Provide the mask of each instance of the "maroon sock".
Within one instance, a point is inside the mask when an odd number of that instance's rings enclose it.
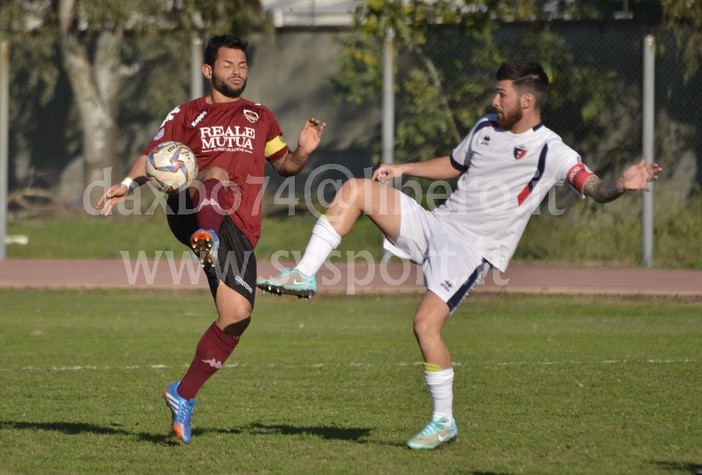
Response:
[[[220,369],[239,342],[239,337],[233,337],[227,334],[214,323],[213,323],[203,335],[198,343],[195,356],[189,368],[179,384],[177,392],[182,397],[188,400],[193,399],[205,382]]]
[[[217,179],[209,179],[204,182],[202,188],[197,190],[193,197],[193,202],[195,210],[197,211],[196,218],[198,225],[201,229],[212,229],[219,233],[221,224],[226,213],[226,192],[227,188]]]

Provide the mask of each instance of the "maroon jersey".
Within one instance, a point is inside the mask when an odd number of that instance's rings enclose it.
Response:
[[[265,160],[274,161],[286,155],[289,150],[282,138],[282,131],[273,113],[265,106],[243,99],[233,102],[208,104],[202,97],[178,106],[169,113],[158,132],[143,153],[148,154],[156,144],[167,141],[176,141],[186,144],[196,154],[199,170],[215,167],[226,169],[229,175],[231,192],[227,193],[227,203],[221,203],[234,222],[255,247],[260,236],[261,224],[261,200],[263,191]]]

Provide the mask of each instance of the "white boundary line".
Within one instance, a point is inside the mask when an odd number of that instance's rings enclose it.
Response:
[[[577,366],[610,365],[642,364],[655,365],[702,364],[702,360],[690,359],[660,359],[630,360],[624,359],[622,360],[605,360],[592,362],[580,361],[520,361],[487,363],[483,362],[472,365],[454,362],[454,366],[480,367],[491,366]],[[167,369],[176,367],[187,368],[189,365],[173,366],[162,364],[153,364],[151,365],[105,366],[85,365],[63,366],[26,366],[18,368],[0,368],[0,372],[20,372],[39,371],[66,372],[70,371],[153,370]],[[345,367],[356,368],[390,366],[421,366],[422,362],[399,362],[395,364],[387,364],[381,365],[370,363],[358,363],[353,362],[346,364],[330,364],[322,363],[299,365],[283,365],[274,363],[261,365],[266,368],[304,368],[317,369],[326,367],[331,368],[341,368]],[[224,368],[249,367],[254,368],[258,366],[247,363],[224,364]]]

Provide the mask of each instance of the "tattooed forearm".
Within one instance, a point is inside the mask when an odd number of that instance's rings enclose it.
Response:
[[[584,194],[592,198],[599,203],[604,203],[612,201],[618,198],[624,194],[625,190],[617,181],[609,180],[601,180],[595,176],[593,176],[585,182],[584,190]]]

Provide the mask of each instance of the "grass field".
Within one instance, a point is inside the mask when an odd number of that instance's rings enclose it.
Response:
[[[628,196],[603,207],[586,200],[572,205],[564,215],[553,216],[545,212],[531,220],[513,258],[521,262],[564,265],[641,266],[642,260],[640,209],[640,197]],[[80,212],[67,212],[61,215],[11,221],[8,226],[8,235],[28,237],[27,245],[12,244],[7,247],[7,257],[14,259],[121,258],[120,251],[127,251],[135,255],[141,250],[151,257],[157,251],[175,251],[182,252],[183,248],[170,233],[163,213],[157,211],[155,215],[103,216],[88,216]],[[665,207],[660,202],[661,210],[655,214],[654,267],[702,269],[702,255],[699,251],[699,237],[702,233],[702,199],[695,199],[684,205]],[[276,251],[304,251],[316,218],[308,211],[299,211],[292,216],[274,217],[268,216],[263,219],[262,236],[256,249],[259,260],[269,259]],[[340,252],[364,250],[379,259],[381,255],[381,234],[369,219],[364,217],[358,221],[351,232],[341,243]]]
[[[406,474],[423,473],[510,474],[689,474],[702,465],[702,302],[696,300],[477,295],[464,302],[447,326],[444,334],[453,350],[456,373],[454,406],[461,434],[455,443],[430,452],[411,452],[403,442],[425,424],[432,410],[410,324],[417,297],[320,297],[308,302],[260,295],[252,324],[226,366],[200,392],[194,415],[193,442],[188,446],[177,445],[169,433],[169,413],[160,395],[166,385],[184,373],[199,337],[215,316],[206,290],[199,292],[94,291],[78,292],[0,291],[0,382],[0,473],[311,473]]]

